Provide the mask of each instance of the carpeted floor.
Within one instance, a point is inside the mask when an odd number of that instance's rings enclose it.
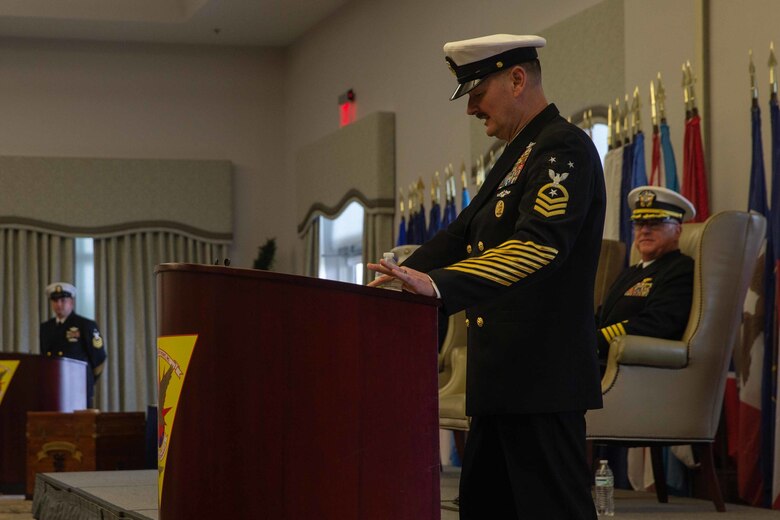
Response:
[[[780,512],[731,504],[727,504],[727,513],[717,513],[710,501],[671,497],[669,504],[658,504],[653,494],[617,490],[616,495],[616,519],[625,520],[758,520],[770,519],[780,520]],[[447,468],[441,475],[442,520],[458,520],[458,513],[452,501],[457,495],[459,470]],[[0,496],[0,520],[32,520],[31,503],[18,496]]]
[[[31,510],[32,502],[28,500],[24,500],[23,497],[15,496],[6,496],[0,495],[0,520],[31,520],[32,518]]]
[[[775,511],[730,504],[726,504],[727,511],[723,513],[718,513],[711,502],[702,500],[673,497],[669,497],[669,503],[663,504],[658,503],[654,494],[617,490],[615,504],[615,520],[760,520],[769,519],[780,520],[780,511]],[[458,514],[453,505],[451,500],[457,496],[459,471],[455,469],[445,469],[441,478],[442,520],[458,520]]]

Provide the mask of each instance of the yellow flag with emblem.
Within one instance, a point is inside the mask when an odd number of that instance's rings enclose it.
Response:
[[[19,360],[0,360],[0,406],[17,368],[20,362]]]
[[[197,335],[183,335],[181,336],[166,336],[158,337],[158,472],[158,506],[161,501],[166,461],[177,408],[189,364],[197,339]]]

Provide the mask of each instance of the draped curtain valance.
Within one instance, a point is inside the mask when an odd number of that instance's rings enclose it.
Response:
[[[46,229],[63,235],[92,236],[125,232],[130,229],[171,228],[203,238],[225,241],[232,239],[231,175],[232,167],[230,161],[16,157],[0,156],[0,223]]]

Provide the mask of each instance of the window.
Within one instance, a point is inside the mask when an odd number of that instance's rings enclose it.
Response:
[[[364,209],[360,203],[353,201],[344,208],[341,213],[334,218],[320,217],[320,253],[319,274],[320,278],[359,284],[363,284],[363,269],[362,244],[364,217]]]
[[[76,312],[81,315],[90,319],[95,319],[95,272],[94,249],[94,240],[90,237],[77,237],[75,240],[75,285],[77,289],[76,307]]]

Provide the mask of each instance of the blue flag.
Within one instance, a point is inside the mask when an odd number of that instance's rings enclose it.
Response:
[[[470,195],[467,187],[464,186],[462,189],[462,202],[461,211],[463,211],[470,203]]]
[[[773,495],[772,489],[774,452],[775,426],[776,365],[777,361],[774,350],[775,298],[775,269],[780,247],[780,224],[777,220],[780,216],[780,109],[775,95],[773,95],[770,104],[771,136],[771,170],[772,180],[771,207],[767,212],[767,230],[765,288],[766,321],[765,326],[765,346],[763,359],[761,393],[761,469],[763,488],[763,505],[771,508]]]
[[[675,157],[670,138],[670,132],[668,124],[666,122],[662,122],[660,126],[660,135],[665,177],[665,186],[669,189],[679,192],[679,183],[677,173]]]
[[[632,178],[631,189],[635,188],[639,186],[644,186],[648,185],[648,181],[646,171],[644,144],[644,134],[640,131],[635,135],[632,150],[633,148],[632,169]]]
[[[398,233],[397,246],[402,246],[407,244],[406,239],[406,227],[405,218],[402,214],[400,222]]]
[[[441,210],[439,202],[435,201],[432,205],[430,212],[428,228],[427,235],[427,240],[429,240],[435,236],[441,228]]]

